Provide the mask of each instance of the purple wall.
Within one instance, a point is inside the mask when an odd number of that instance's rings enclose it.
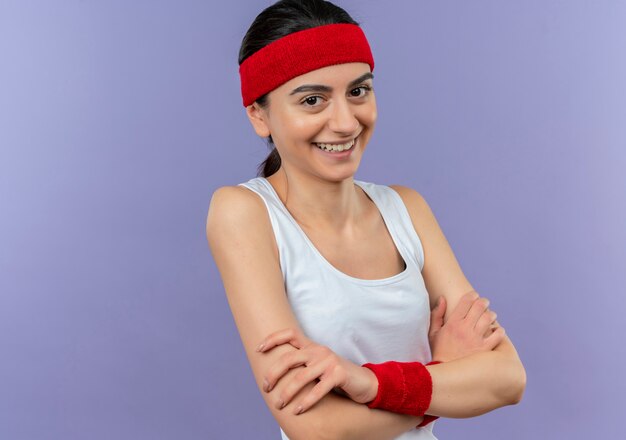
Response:
[[[236,59],[242,36],[256,14],[271,2],[134,1],[4,1],[0,7],[0,438],[13,440],[124,439],[279,439],[278,427],[256,388],[204,232],[207,206],[215,188],[248,180],[267,153],[263,141],[256,137],[241,106]],[[435,432],[442,439],[622,438],[626,388],[623,378],[626,298],[626,35],[626,3],[619,1],[438,2],[347,0],[340,3],[362,23],[374,51],[379,122],[356,178],[379,183],[408,185],[420,191],[430,203],[469,280],[491,303],[527,368],[528,386],[522,403],[477,418],[439,421]]]

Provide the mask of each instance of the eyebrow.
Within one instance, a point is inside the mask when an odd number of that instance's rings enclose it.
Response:
[[[290,96],[298,93],[314,91],[315,92],[324,92],[328,93],[333,91],[332,87],[326,86],[325,85],[307,84],[298,87],[291,92]],[[367,72],[356,79],[352,81],[348,84],[348,88],[352,87],[368,79],[373,79],[374,75],[370,72]]]

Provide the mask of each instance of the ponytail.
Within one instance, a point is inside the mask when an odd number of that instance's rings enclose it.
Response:
[[[267,157],[258,167],[257,176],[268,177],[277,172],[281,165],[281,159],[277,149],[275,147],[272,140],[270,135],[268,139],[268,145],[272,148],[270,153]]]

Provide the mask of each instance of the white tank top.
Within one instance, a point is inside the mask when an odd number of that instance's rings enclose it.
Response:
[[[281,268],[289,303],[305,335],[316,342],[327,346],[336,353],[358,365],[368,362],[379,363],[391,360],[402,362],[417,361],[425,364],[432,360],[428,338],[430,319],[429,297],[421,273],[424,262],[423,249],[406,207],[397,192],[388,186],[354,180],[377,206],[396,246],[406,265],[404,271],[388,278],[372,280],[355,278],[340,271],[328,262],[315,247],[282,202],[269,181],[262,177],[256,177],[240,184],[257,193],[266,205],[278,248]],[[437,439],[432,432],[434,421],[425,427],[413,429],[397,437],[397,440]],[[282,440],[289,440],[282,429]]]

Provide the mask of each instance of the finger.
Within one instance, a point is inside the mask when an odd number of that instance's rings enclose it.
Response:
[[[494,331],[490,336],[483,340],[483,344],[487,349],[492,350],[501,343],[505,336],[505,329],[502,327],[497,327]]]
[[[291,328],[288,328],[271,333],[258,345],[256,350],[260,352],[265,352],[278,345],[288,343],[296,348],[300,348],[304,345],[303,336],[297,329]]]
[[[450,315],[449,320],[460,320],[464,319],[470,309],[472,305],[479,297],[478,293],[473,290],[466,293],[460,298],[459,302],[455,308]]]
[[[288,343],[296,348],[300,349],[307,343],[308,339],[299,330],[292,328],[289,328],[274,332],[268,336],[257,346],[256,351],[261,352],[265,352],[278,345]]]
[[[494,320],[490,325],[487,331],[485,332],[484,337],[485,338],[486,338],[492,334],[497,328],[501,327],[497,320]]]
[[[294,414],[302,414],[313,406],[334,388],[340,381],[339,379],[333,377],[333,375],[322,375],[320,380],[296,407]]]
[[[483,340],[490,336],[493,332],[495,329],[495,327],[491,327],[487,329],[482,335]]]
[[[472,305],[466,316],[467,323],[471,326],[471,328],[475,327],[481,315],[488,309],[490,301],[486,298],[478,298]]]
[[[444,316],[446,309],[446,302],[445,297],[441,296],[439,299],[437,304],[431,313],[431,318],[429,330],[429,334],[431,335],[437,332],[443,326],[443,322]]]
[[[483,334],[483,339],[484,339],[490,336],[498,327],[498,325],[494,323],[490,324],[486,331]]]
[[[283,376],[291,369],[302,365],[306,365],[310,358],[310,352],[299,350],[295,350],[284,354],[270,367],[264,377],[264,391],[268,392],[272,390],[280,379]]]
[[[311,382],[314,381],[322,376],[325,368],[324,363],[319,363],[307,366],[299,371],[289,382],[286,386],[282,389],[276,404],[276,408],[280,409],[288,405],[292,401],[294,396],[299,393],[301,389]]]
[[[480,334],[485,334],[496,319],[498,315],[494,311],[487,309],[480,317],[476,323],[475,330]],[[489,331],[489,336],[491,333]],[[495,330],[495,325],[494,328]]]

